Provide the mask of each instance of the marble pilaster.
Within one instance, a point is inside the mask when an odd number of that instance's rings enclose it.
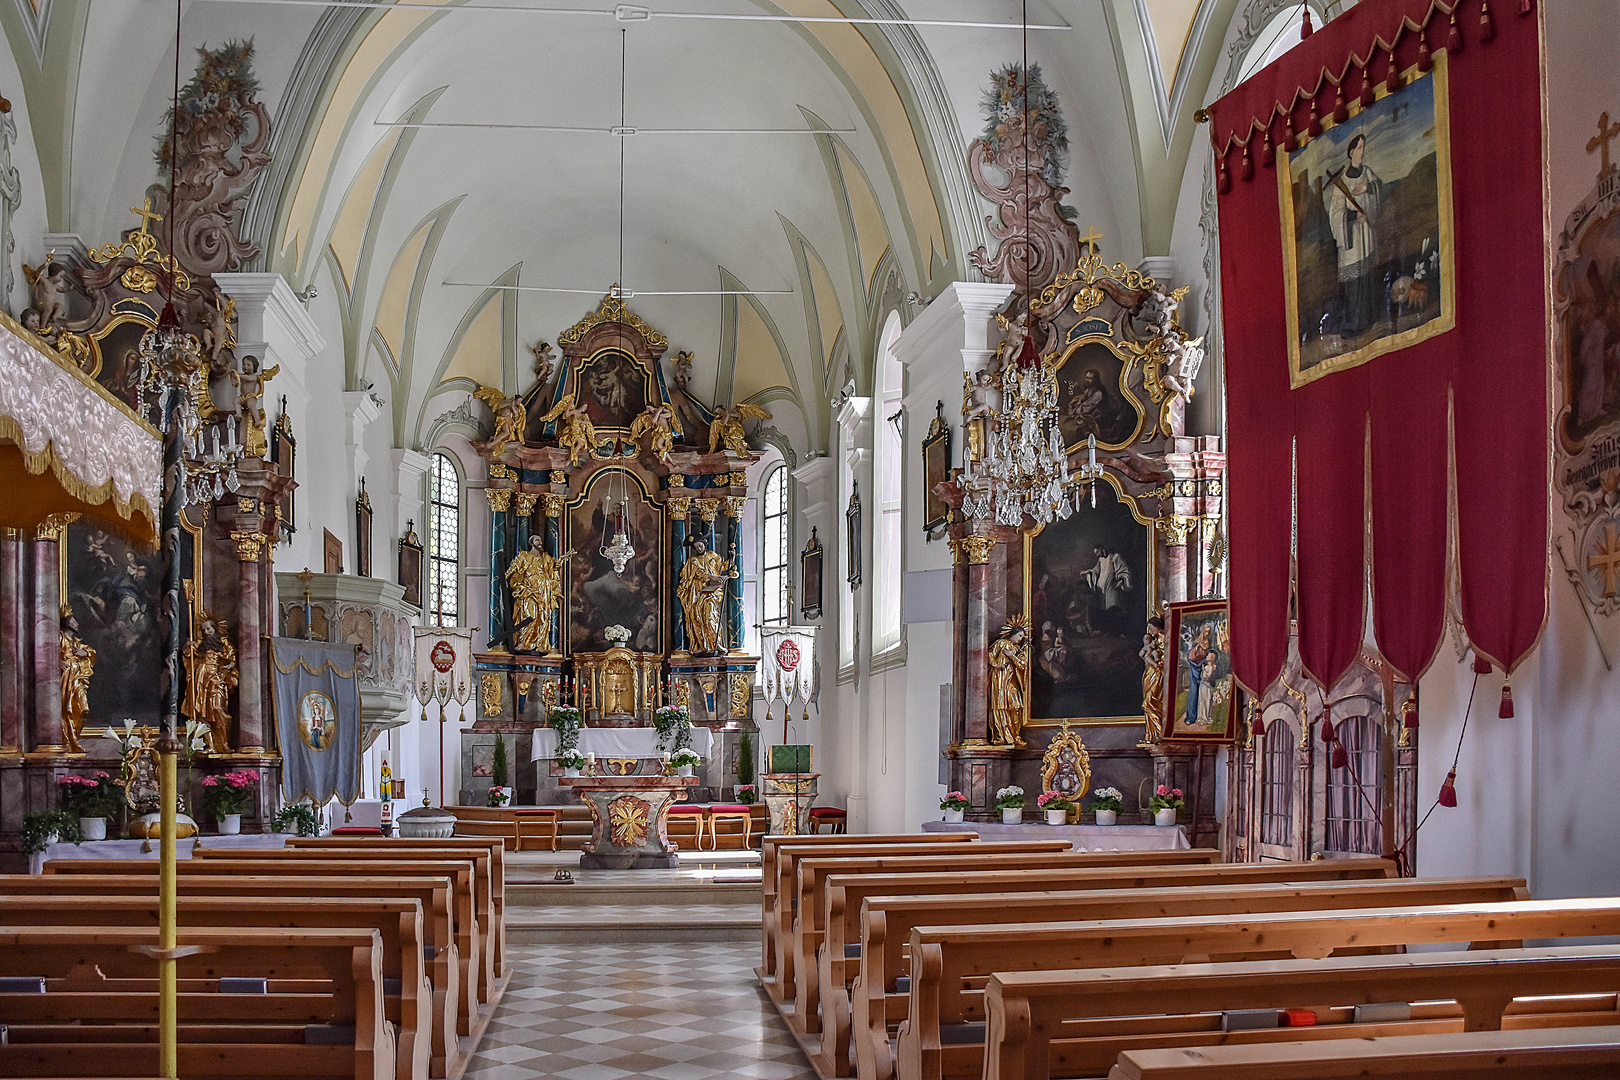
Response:
[[[559,493],[546,493],[539,496],[543,521],[543,541],[546,551],[553,556],[562,555],[561,538],[561,520],[566,508],[566,495]],[[554,654],[561,654],[561,641],[562,611],[558,609],[551,614],[551,625],[548,631],[548,649]]]
[[[671,523],[671,583],[678,583],[686,558],[691,500],[686,497],[672,497],[667,502]],[[671,640],[673,652],[686,652],[687,645],[683,611],[678,601],[670,605],[672,628]]]
[[[29,626],[25,543],[14,530],[7,530],[0,538],[0,756],[13,756],[21,753],[29,698],[32,664],[28,641]]]
[[[55,534],[30,542],[30,564],[34,602],[31,606],[33,658],[33,714],[32,735],[28,749],[41,754],[61,754],[65,752],[62,724],[60,632],[59,548]]]
[[[726,543],[730,558],[736,561],[739,573],[728,582],[727,589],[728,598],[727,605],[730,651],[734,653],[745,652],[747,648],[746,625],[744,609],[744,582],[741,574],[742,522],[747,500],[742,496],[730,496],[725,500],[726,516]]]
[[[508,630],[505,576],[509,564],[508,521],[512,492],[508,489],[490,487],[486,490],[491,512],[489,594],[489,618],[488,639],[491,643],[502,642]]]

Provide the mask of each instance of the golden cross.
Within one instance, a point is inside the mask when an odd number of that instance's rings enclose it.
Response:
[[[1620,133],[1620,121],[1611,125],[1609,113],[1603,112],[1599,119],[1599,133],[1588,141],[1586,148],[1588,153],[1600,152],[1600,178],[1607,175],[1611,167],[1610,144]]]
[[[150,225],[155,222],[162,221],[162,216],[152,211],[150,196],[144,200],[143,207],[139,209],[132,207],[128,210],[142,219],[142,224],[138,231],[140,234],[150,235]]]
[[[1098,232],[1092,225],[1087,234],[1079,238],[1080,245],[1089,245],[1091,255],[1096,255],[1098,252],[1098,242],[1103,238],[1105,234]]]
[[[1588,570],[1596,570],[1603,576],[1604,582],[1603,596],[1607,598],[1617,595],[1617,576],[1620,576],[1620,543],[1617,539],[1614,524],[1605,525],[1604,535],[1599,539],[1595,554],[1588,557]]]

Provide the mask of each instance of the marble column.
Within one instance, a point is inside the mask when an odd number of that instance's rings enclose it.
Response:
[[[488,640],[491,644],[504,643],[508,632],[505,576],[508,566],[507,530],[512,494],[510,489],[492,487],[485,489],[491,511],[489,587],[489,615]]]
[[[273,627],[262,623],[264,584],[264,552],[270,540],[264,533],[236,531],[230,534],[238,553],[238,582],[239,594],[237,642],[239,678],[237,752],[260,754],[266,753],[263,674],[263,638]]]
[[[16,530],[5,530],[0,539],[0,756],[21,755],[30,680],[23,674],[33,669],[28,643],[28,614],[24,541]]]
[[[554,556],[561,556],[561,519],[565,511],[566,495],[559,493],[547,493],[539,496],[543,520],[544,545],[547,552]],[[552,621],[548,633],[549,651],[554,654],[561,654],[560,638],[562,622],[562,613],[560,608],[552,614]],[[565,567],[564,574],[566,580],[567,572]]]
[[[745,652],[747,647],[746,625],[744,607],[744,584],[742,576],[742,523],[746,505],[746,498],[742,496],[729,496],[725,500],[727,518],[726,539],[729,558],[733,560],[736,573],[730,580],[727,587],[728,598],[727,607],[729,628],[730,652],[735,653]]]
[[[989,610],[990,590],[990,558],[996,541],[993,537],[970,535],[951,541],[957,559],[966,565],[966,597],[964,633],[959,645],[963,658],[961,711],[959,715],[958,742],[965,743],[986,741],[989,735],[988,713],[989,685],[988,652],[997,628],[992,626],[992,616]]]
[[[35,533],[35,540],[31,543],[32,601],[31,605],[33,656],[33,716],[31,750],[37,753],[65,753],[62,721],[60,637],[59,537],[65,525],[47,524]]]
[[[669,498],[666,503],[671,522],[671,582],[668,592],[673,597],[686,561],[688,524],[691,508],[691,499],[687,497]],[[674,600],[670,605],[672,628],[670,637],[673,652],[684,652],[687,648],[684,620],[684,613],[678,600]]]

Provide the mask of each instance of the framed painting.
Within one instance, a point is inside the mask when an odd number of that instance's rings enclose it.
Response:
[[[846,511],[846,581],[851,588],[859,587],[863,579],[862,539],[862,505],[857,484],[852,491]]]
[[[1166,665],[1164,714],[1166,718],[1164,734],[1165,739],[1226,741],[1233,736],[1232,718],[1236,713],[1237,687],[1231,667],[1228,608],[1226,600],[1203,600],[1168,604],[1165,617]]]
[[[823,588],[824,550],[816,534],[816,529],[812,526],[812,534],[801,553],[801,616],[807,620],[818,619],[822,616]]]
[[[1291,384],[1295,387],[1451,330],[1455,324],[1454,250],[1446,53],[1437,51],[1430,72],[1408,71],[1400,88],[1391,94],[1380,87],[1373,105],[1351,104],[1348,120],[1336,124],[1324,116],[1325,130],[1290,153],[1279,152],[1277,165],[1284,260],[1284,292]]]
[[[600,429],[627,429],[650,401],[659,400],[650,372],[631,354],[616,348],[605,348],[595,353],[579,366],[574,387],[576,402],[585,406],[594,426]]]
[[[269,446],[271,462],[281,477],[294,478],[297,442],[287,410],[287,400],[284,394],[280,402],[281,408],[270,435]],[[283,541],[290,543],[296,530],[294,519],[294,488],[290,488],[279,499],[276,505],[276,515],[280,525],[280,536]]]
[[[164,562],[161,552],[145,553],[132,547],[117,535],[77,523],[65,529],[66,572],[64,601],[70,606],[82,640],[98,654],[88,689],[89,707],[86,730],[122,726],[126,717],[140,724],[157,725],[160,717],[164,638],[161,615]],[[190,537],[183,529],[182,543]],[[183,618],[190,606],[183,605]]]
[[[950,508],[937,492],[937,487],[950,479],[950,455],[951,435],[950,428],[943,415],[943,401],[937,401],[936,414],[922,443],[923,471],[923,495],[924,517],[923,528],[928,539],[932,539],[935,531],[945,527],[949,522]]]
[[[323,571],[327,574],[343,574],[343,542],[329,530],[323,530]]]
[[[356,572],[359,576],[372,577],[371,557],[373,513],[364,478],[362,476],[360,490],[356,503]]]
[[[118,308],[119,313],[100,330],[88,336],[91,352],[87,372],[117,397],[133,407],[138,397],[140,370],[139,344],[147,331],[155,327],[157,315],[140,302],[124,301]]]
[[[1156,569],[1151,519],[1140,517],[1132,500],[1118,491],[1110,477],[1098,486],[1096,507],[1086,504],[1070,517],[1030,531],[1025,546],[1024,610],[1034,635],[1028,705],[1031,726],[1142,722],[1142,650],[1149,613],[1156,609]]]
[[[399,583],[404,589],[403,601],[420,609],[422,605],[422,589],[423,547],[414,529],[414,520],[409,520],[405,534],[399,541],[398,567]]]
[[[1125,388],[1129,359],[1108,334],[1088,334],[1074,341],[1060,357],[1057,368],[1059,428],[1066,446],[1072,453],[1095,434],[1099,448],[1112,450],[1121,449],[1132,444],[1140,433],[1146,414],[1142,404]]]
[[[662,553],[666,551],[662,506],[649,500],[639,478],[625,470],[609,468],[594,473],[585,491],[568,506],[566,546],[575,550],[563,574],[567,582],[567,638],[571,652],[597,652],[609,647],[603,631],[616,624],[631,631],[628,647],[637,652],[663,652],[662,600],[664,589]],[[618,496],[622,490],[627,496],[626,532],[635,552],[620,573],[602,552],[619,526]],[[614,505],[610,513],[607,502],[610,491]],[[629,482],[621,488],[621,481],[628,476]]]

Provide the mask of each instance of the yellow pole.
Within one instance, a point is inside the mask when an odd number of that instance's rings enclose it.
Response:
[[[177,754],[172,735],[168,735],[159,742],[161,799],[160,822],[159,1019],[160,1043],[159,1075],[170,1080],[178,1079],[177,970],[173,952],[177,945],[177,901],[176,834],[177,800]]]

